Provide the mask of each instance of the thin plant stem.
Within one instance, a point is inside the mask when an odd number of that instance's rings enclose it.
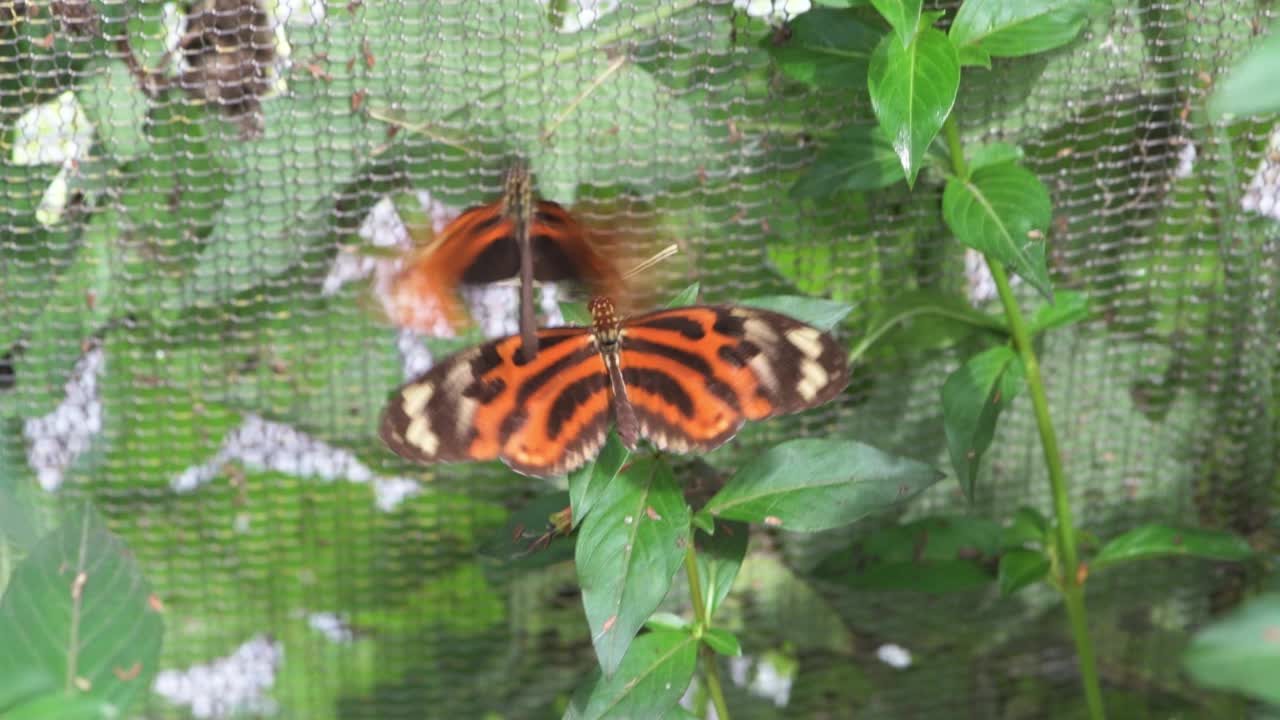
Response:
[[[1067,481],[1039,365],[1028,326],[1012,290],[1008,274],[1002,263],[988,256],[986,260],[1003,306],[1008,327],[1024,368],[1046,464],[1056,520],[1057,540],[1056,585],[1062,593],[1076,650],[1090,720],[1106,720],[1095,656],[1089,632],[1083,588],[1079,574],[1079,560]],[[967,178],[968,169],[957,124],[953,114],[944,123],[944,133],[954,172]]]
[[[1068,614],[1087,703],[1091,720],[1106,720],[1095,657],[1089,632],[1083,589],[1078,573],[1079,563],[1067,484],[1057,440],[1039,367],[1027,325],[1013,294],[1007,273],[1002,264],[988,257],[987,262],[1005,310],[1016,347],[1022,360],[1046,462],[1058,533],[1058,582]]]
[[[704,643],[700,643],[699,652],[704,670],[705,682],[715,708],[718,720],[731,720],[720,679],[718,662],[714,652]],[[692,539],[689,540],[685,556],[685,568],[690,591],[690,596],[696,623],[702,628],[710,627],[710,619],[707,606],[704,601],[696,561],[696,553]]]

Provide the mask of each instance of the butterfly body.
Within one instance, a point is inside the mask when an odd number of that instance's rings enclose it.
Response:
[[[766,310],[735,306],[699,306],[662,310],[620,321],[609,301],[597,298],[591,304],[594,326],[539,329],[539,352],[531,359],[524,356],[521,336],[508,337],[458,353],[402,387],[389,402],[382,418],[381,435],[395,453],[421,463],[500,459],[520,473],[542,477],[562,474],[585,464],[603,445],[611,421],[616,421],[623,442],[633,449],[642,437],[661,450],[679,453],[714,450],[735,435],[745,421],[795,412],[823,404],[841,392],[849,382],[845,350],[829,335],[789,317]]]

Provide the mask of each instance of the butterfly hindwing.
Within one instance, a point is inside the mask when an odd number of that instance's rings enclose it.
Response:
[[[717,448],[738,432],[744,421],[797,412],[829,401],[848,385],[846,353],[830,335],[780,313],[741,306],[701,306],[665,310],[637,317],[623,324],[621,344],[622,375],[639,423],[639,432],[659,448],[677,452]]]
[[[500,459],[518,472],[539,477],[558,475],[582,464],[599,450],[607,433],[610,415],[607,373],[588,328],[556,328],[539,330],[540,351],[531,362],[524,359],[519,336],[508,337],[453,355],[406,385],[393,396],[382,416],[381,435],[394,452],[409,459],[426,463]]]

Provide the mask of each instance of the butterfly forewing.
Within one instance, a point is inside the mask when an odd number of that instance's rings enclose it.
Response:
[[[398,390],[384,412],[380,433],[394,452],[421,463],[500,459],[519,472],[541,477],[561,474],[581,466],[599,451],[612,419],[617,416],[625,442],[647,437],[659,449],[681,452],[713,450],[729,440],[746,421],[806,410],[831,400],[848,385],[846,353],[830,335],[784,315],[761,309],[733,306],[686,307],[650,313],[619,323],[609,302],[592,305],[597,327],[541,329],[538,333],[540,352],[527,362],[517,335],[459,353]]]
[[[394,452],[409,459],[427,463],[501,459],[516,471],[539,477],[558,475],[582,464],[599,450],[606,437],[610,415],[607,375],[602,358],[587,328],[555,328],[539,330],[540,351],[532,361],[524,362],[519,336],[504,338],[452,356],[401,388],[392,398],[382,416],[381,435]]]
[[[806,410],[831,400],[848,385],[846,354],[831,336],[789,317],[766,310],[734,306],[703,306],[660,311],[635,318],[624,324],[621,343],[622,374],[640,426],[639,432],[660,448],[678,452],[715,449],[731,438],[746,421]]]

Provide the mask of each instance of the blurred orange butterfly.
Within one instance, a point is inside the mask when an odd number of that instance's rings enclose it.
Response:
[[[487,204],[468,208],[429,242],[410,251],[390,283],[384,304],[394,324],[428,334],[437,334],[442,326],[456,331],[469,323],[457,293],[459,285],[503,282],[517,277],[520,290],[520,327],[523,355],[530,360],[537,354],[538,340],[533,299],[533,283],[573,281],[585,285],[592,294],[608,294],[616,297],[629,295],[614,248],[607,247],[616,231],[587,223],[555,202],[535,197],[527,164],[517,160],[507,172],[502,196]]]

